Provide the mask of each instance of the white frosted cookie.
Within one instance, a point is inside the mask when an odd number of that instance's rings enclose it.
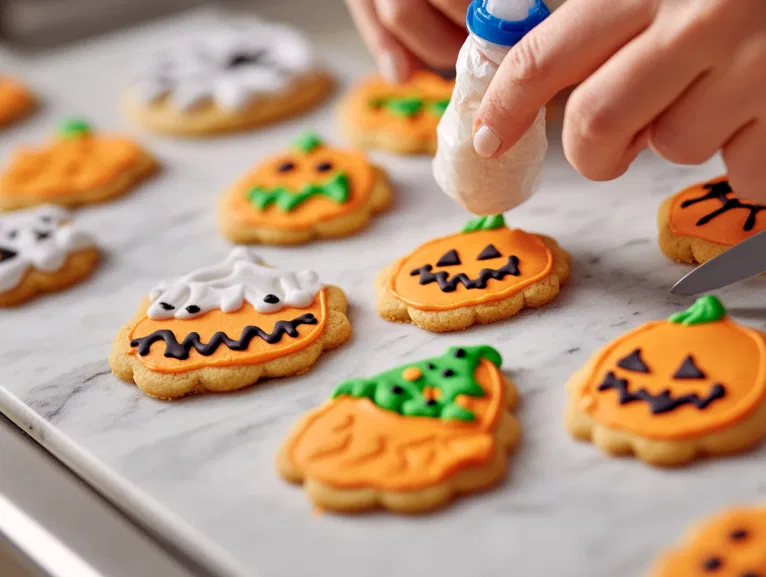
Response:
[[[129,116],[137,122],[154,131],[192,136],[245,129],[299,113],[316,104],[328,94],[332,86],[332,80],[319,64],[314,47],[299,31],[288,27],[251,19],[219,24],[176,45],[156,53],[133,77],[124,94],[124,107]]]
[[[52,205],[43,205],[36,208],[0,214],[0,306],[10,306],[22,303],[41,293],[61,290],[86,278],[98,263],[99,252],[92,237],[68,221],[70,216],[66,210]]]

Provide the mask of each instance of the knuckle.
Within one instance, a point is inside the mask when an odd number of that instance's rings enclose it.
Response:
[[[376,4],[377,13],[382,23],[387,26],[396,28],[401,27],[409,21],[415,2],[414,0],[385,0]]]
[[[616,132],[618,125],[618,120],[613,112],[598,96],[596,92],[576,90],[570,99],[567,109],[567,117],[572,133],[578,138],[587,143],[595,143],[604,141]]]

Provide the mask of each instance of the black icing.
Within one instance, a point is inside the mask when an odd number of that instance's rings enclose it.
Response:
[[[34,232],[36,240],[37,242],[41,241],[46,240],[51,237],[51,232],[49,231],[39,231],[35,230]]]
[[[326,172],[332,169],[333,165],[329,162],[321,162],[323,163],[319,163],[316,167],[317,172]]]
[[[296,165],[292,162],[288,161],[280,165],[277,169],[277,171],[281,173],[288,172],[294,169]]]
[[[674,379],[705,379],[706,377],[705,373],[697,367],[692,356],[688,355],[684,360],[681,365],[673,376]]]
[[[722,182],[704,184],[703,188],[709,192],[700,197],[690,199],[685,201],[681,204],[681,208],[686,208],[695,204],[709,200],[717,200],[721,202],[721,207],[706,215],[699,219],[696,224],[698,226],[703,226],[717,217],[731,210],[738,209],[745,209],[750,212],[743,226],[743,230],[748,231],[752,230],[755,226],[757,214],[766,208],[766,206],[747,202],[734,197],[729,198],[733,191],[728,181],[720,181]]]
[[[196,314],[200,312],[200,307],[196,305],[190,305],[185,308],[185,310],[190,314]]]
[[[175,308],[174,306],[168,303],[162,302],[160,302],[159,305],[162,309],[167,311],[172,310],[176,309]]]
[[[426,400],[425,403],[428,406],[433,406],[437,404],[437,401],[434,399],[430,398]]]
[[[436,264],[436,266],[444,267],[461,265],[461,261],[458,254],[456,250],[452,249],[440,257]]]
[[[483,249],[477,257],[477,260],[488,260],[501,257],[501,254],[493,244],[489,244]]]
[[[433,370],[437,367],[432,363],[428,363],[427,366],[427,367],[429,370]]]
[[[720,559],[716,557],[712,557],[705,560],[703,564],[703,568],[705,572],[716,571],[723,565]]]
[[[401,386],[397,385],[395,385],[391,388],[391,392],[394,394],[398,395],[403,393],[405,391],[404,390]]]
[[[506,264],[497,269],[492,269],[486,268],[481,270],[476,279],[471,279],[464,273],[459,273],[451,277],[447,271],[440,271],[434,274],[430,271],[434,268],[430,265],[425,265],[410,272],[411,276],[420,276],[419,285],[425,285],[436,282],[443,292],[454,292],[460,283],[468,289],[486,289],[489,279],[501,280],[508,276],[518,276],[521,274],[518,267],[519,261],[518,257],[514,256],[509,256]]]
[[[267,294],[263,299],[264,302],[268,304],[276,304],[280,302],[280,298],[273,294]]]
[[[736,541],[740,541],[746,539],[749,535],[748,531],[744,529],[738,529],[730,532],[730,539]]]
[[[443,371],[442,372],[442,376],[446,377],[450,377],[454,375],[454,371],[448,368]]]
[[[621,359],[617,362],[617,366],[629,371],[650,374],[651,372],[648,366],[644,362],[641,357],[641,348],[636,348],[627,356]]]
[[[457,358],[462,358],[466,356],[466,352],[464,348],[459,348],[454,351],[454,356]]]
[[[226,64],[226,68],[234,68],[256,64],[261,60],[263,53],[259,52],[257,53],[243,53],[235,54],[230,58]]]
[[[0,263],[14,258],[17,256],[17,252],[13,250],[1,247],[0,248]]]

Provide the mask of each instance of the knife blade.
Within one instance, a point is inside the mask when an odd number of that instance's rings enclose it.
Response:
[[[671,294],[689,296],[718,289],[762,273],[766,270],[766,229],[728,249],[724,252],[694,269],[675,284],[671,290]]]

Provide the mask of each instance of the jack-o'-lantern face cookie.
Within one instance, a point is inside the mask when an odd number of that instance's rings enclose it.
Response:
[[[14,122],[26,116],[36,108],[36,101],[34,97],[27,88],[15,80],[5,77],[0,77],[0,127]]]
[[[373,215],[387,207],[391,200],[391,192],[384,172],[370,163],[362,153],[334,148],[325,144],[315,134],[307,134],[300,138],[291,149],[264,161],[226,192],[219,205],[219,225],[224,236],[237,243],[296,244],[319,238],[328,238],[348,235],[365,226]]]
[[[446,80],[431,72],[421,71],[414,74],[407,82],[400,84],[389,84],[379,77],[368,78],[352,90],[341,105],[339,112],[342,128],[349,139],[357,145],[367,148],[379,148],[400,154],[434,153],[436,149],[436,128],[447,106],[454,87],[454,80]]]
[[[501,478],[505,471],[507,457],[519,440],[519,425],[511,413],[516,403],[516,389],[500,372],[501,356],[489,346],[452,347],[443,355],[389,370],[369,379],[354,379],[338,384],[330,400],[304,417],[294,429],[277,458],[277,467],[283,477],[293,482],[302,482],[310,496],[320,507],[341,511],[357,511],[381,506],[392,510],[411,513],[422,512],[444,505],[456,495],[486,488]]]
[[[11,210],[45,203],[72,206],[107,200],[125,193],[156,170],[157,165],[153,157],[134,142],[124,137],[94,133],[86,123],[78,120],[70,120],[61,125],[58,136],[51,145],[41,148],[27,148],[17,151],[9,165],[0,176],[0,210]]]
[[[113,372],[124,380],[136,383],[147,395],[171,400],[192,393],[232,391],[253,384],[261,378],[293,375],[306,371],[324,351],[337,347],[349,338],[351,330],[346,314],[346,299],[342,291],[335,286],[323,286],[312,271],[290,272],[267,266],[245,248],[237,247],[223,263],[198,270],[155,287],[140,307],[137,316],[120,330],[115,340],[110,362]]]
[[[653,577],[763,577],[766,573],[766,507],[742,507],[725,511],[706,522],[687,537],[684,543],[659,558],[649,575]]]
[[[463,329],[477,323],[490,323],[511,317],[525,307],[541,306],[556,297],[561,286],[568,280],[570,268],[568,254],[551,238],[507,227],[501,215],[480,217],[468,223],[462,232],[428,242],[381,272],[377,278],[378,312],[384,319],[397,322],[412,322],[425,329],[439,332]]]
[[[613,454],[634,453],[640,458],[654,465],[676,465],[685,463],[699,456],[725,454],[749,448],[766,436],[766,346],[763,334],[735,322],[727,316],[722,304],[714,296],[701,297],[688,311],[671,316],[669,320],[648,323],[616,339],[596,355],[570,382],[570,405],[567,415],[567,426],[574,437],[592,441]]]
[[[766,229],[766,205],[761,205],[738,197],[729,184],[728,179],[724,176],[694,185],[669,198],[661,205],[658,216],[659,238],[660,247],[667,256],[675,261],[691,263],[702,263],[716,256],[732,246]]]

